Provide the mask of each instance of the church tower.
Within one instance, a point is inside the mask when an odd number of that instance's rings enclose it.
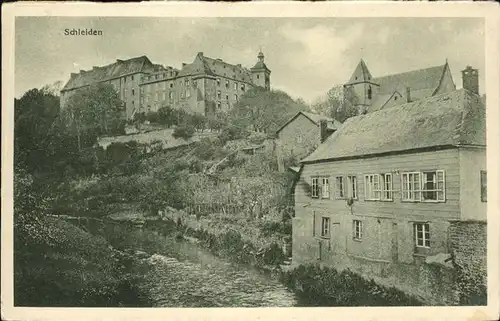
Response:
[[[264,62],[264,55],[261,50],[257,55],[258,61],[252,69],[251,67],[252,79],[254,84],[261,87],[265,88],[266,90],[270,90],[270,75],[271,71],[269,70]]]
[[[378,86],[372,79],[371,73],[369,71],[363,59],[361,59],[350,79],[344,86],[344,97],[353,105],[358,109],[358,114],[364,114],[372,103],[378,91]]]

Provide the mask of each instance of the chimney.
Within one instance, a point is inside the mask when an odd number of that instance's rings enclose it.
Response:
[[[76,77],[77,74],[72,72],[70,77],[73,78],[71,77]]]
[[[198,56],[199,56],[203,57],[204,55],[204,53],[202,52],[198,52]]]
[[[406,87],[406,99],[408,103],[411,102],[411,91],[410,87]]]
[[[327,138],[329,136],[327,124],[327,120],[322,119],[321,121],[320,119],[320,143],[323,143]]]
[[[470,66],[467,66],[466,69],[462,70],[462,74],[463,88],[472,92],[476,94],[479,94],[478,69],[474,69]]]

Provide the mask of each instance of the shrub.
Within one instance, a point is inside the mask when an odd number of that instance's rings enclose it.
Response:
[[[356,274],[348,270],[340,272],[332,268],[323,268],[318,265],[301,265],[293,270],[281,273],[280,279],[288,288],[296,292],[302,305],[307,306],[421,306],[422,302],[394,288],[389,288],[378,285],[372,280],[367,280]]]
[[[175,129],[172,135],[173,135],[174,138],[182,138],[187,140],[193,136],[195,132],[195,128],[191,125],[185,124],[175,128]]]

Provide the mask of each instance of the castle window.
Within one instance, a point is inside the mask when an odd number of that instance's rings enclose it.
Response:
[[[398,97],[396,96],[395,95],[394,100],[397,100]]]
[[[369,86],[368,91],[368,99],[372,99],[372,90],[371,86]]]
[[[221,91],[217,91],[217,99],[221,99]]]
[[[221,102],[219,101],[217,101],[217,108],[220,109],[221,109]]]
[[[241,90],[244,91],[245,91],[245,84],[242,84],[241,86]]]
[[[132,90],[132,96],[136,95],[135,94],[135,90],[133,88]]]
[[[234,90],[237,90],[238,84],[236,81],[234,84]]]
[[[227,89],[228,87],[229,89],[229,82],[230,81],[226,80],[226,85],[225,83]]]
[[[172,101],[174,97],[173,92],[169,92],[169,99]]]
[[[257,77],[258,80],[260,78],[258,74]]]
[[[217,85],[220,86],[221,82],[220,78],[217,78]]]
[[[171,83],[170,84],[170,88],[173,88],[173,85],[175,84]]]
[[[235,94],[234,96],[234,100],[237,101],[238,101],[238,95]]]
[[[158,79],[158,75],[155,75],[155,79]]]
[[[188,89],[186,89],[186,96],[188,99],[191,95],[191,91]]]
[[[226,100],[229,100],[229,95],[227,93],[225,97],[226,97]]]

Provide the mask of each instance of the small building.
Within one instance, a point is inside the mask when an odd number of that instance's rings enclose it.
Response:
[[[283,164],[286,159],[294,158],[298,160],[306,156],[310,153],[323,141],[340,127],[341,123],[331,118],[313,113],[300,111],[276,131],[276,150],[278,157],[278,163],[282,172],[284,169]],[[321,128],[322,120],[324,126]]]
[[[453,291],[446,291],[452,280],[450,224],[457,221],[486,221],[486,155],[485,108],[475,86],[468,86],[467,76],[477,80],[477,71],[466,69],[464,73],[464,89],[433,96],[390,108],[385,108],[349,119],[310,155],[301,161],[301,170],[295,186],[295,217],[293,221],[293,264],[319,263],[339,269],[349,269],[386,286],[393,286],[437,304],[451,303]],[[437,262],[438,267],[433,269],[429,264]]]

